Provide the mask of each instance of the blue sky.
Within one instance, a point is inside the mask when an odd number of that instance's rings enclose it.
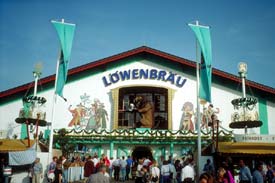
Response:
[[[64,18],[66,22],[75,23],[77,27],[72,50],[72,56],[69,66],[71,68],[145,45],[186,59],[195,60],[195,40],[193,32],[186,24],[198,20],[202,24],[211,26],[213,60],[212,67],[237,75],[237,66],[239,62],[244,61],[248,64],[248,79],[275,88],[275,79],[272,75],[275,71],[275,2],[271,0],[262,1],[248,0],[170,0],[77,0],[0,0],[0,91],[16,87],[33,81],[32,73],[35,63],[43,62],[42,78],[55,73],[59,44],[57,35],[50,21]]]

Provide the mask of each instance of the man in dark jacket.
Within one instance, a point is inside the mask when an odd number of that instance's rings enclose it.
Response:
[[[90,156],[88,156],[88,158],[84,166],[84,171],[85,183],[86,181],[93,172],[94,174],[94,162],[92,161],[92,157]]]

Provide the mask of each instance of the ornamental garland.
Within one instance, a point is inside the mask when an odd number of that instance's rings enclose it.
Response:
[[[173,138],[173,136],[180,135],[180,136],[191,135],[197,135],[197,133],[190,131],[186,131],[180,130],[176,131],[168,130],[151,130],[147,129],[143,131],[138,130],[126,129],[116,129],[109,131],[105,129],[100,130],[100,131],[95,129],[91,130],[81,129],[82,130],[70,129],[71,130],[59,129],[60,130],[55,129],[54,132],[55,133],[59,134],[62,130],[62,134],[64,135],[68,135],[72,133],[75,134],[83,134],[83,136],[88,135],[93,135],[91,134],[99,135],[102,137],[110,136],[110,135],[114,136],[118,136],[125,135],[123,136],[130,135],[135,135],[135,134],[144,136],[145,135],[149,135],[155,137],[155,138],[160,137],[169,137]],[[228,135],[232,135],[232,131],[226,131],[228,132],[227,134],[224,130],[220,130],[218,134]],[[206,136],[209,135],[211,135],[211,132],[207,132],[201,131],[202,134]]]

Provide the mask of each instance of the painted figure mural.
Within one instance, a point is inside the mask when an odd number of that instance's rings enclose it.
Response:
[[[180,130],[190,131],[194,131],[194,125],[192,121],[192,117],[194,113],[193,110],[193,104],[190,102],[185,102],[182,109],[183,113],[182,114],[180,126]]]
[[[91,108],[88,108],[88,115],[89,117],[88,122],[85,129],[88,130],[93,129],[97,129],[98,121],[97,111],[98,109],[98,103],[96,99],[92,105],[91,103]]]
[[[136,110],[140,113],[141,117],[140,121],[136,124],[136,127],[152,128],[154,125],[154,105],[150,102],[145,100],[144,97],[140,96],[137,96],[134,100],[134,106],[132,106],[134,110]]]
[[[203,129],[207,128],[206,129],[209,127],[213,127],[212,126],[215,128],[217,127],[217,123],[219,122],[217,114],[220,112],[219,108],[214,109],[213,104],[209,104],[207,108],[205,107],[203,107],[203,113],[202,117],[201,128]]]
[[[100,100],[96,98],[92,102],[89,98],[90,96],[85,93],[84,95],[80,96],[82,102],[73,109],[71,105],[70,105],[68,110],[72,113],[73,117],[69,124],[68,125],[69,127],[80,128],[84,128],[87,130],[98,129],[105,128],[107,127],[108,115],[107,111],[105,109],[104,103],[100,102]]]
[[[85,114],[85,110],[84,106],[80,103],[80,104],[75,107],[77,108],[72,109],[72,105],[70,105],[68,109],[72,114],[73,118],[68,125],[70,127],[74,126],[75,127],[79,127],[81,124],[82,118],[83,118]]]
[[[201,126],[200,126],[203,131],[203,129],[208,131],[208,128],[217,128],[217,124],[220,123],[217,114],[221,113],[219,108],[215,108],[214,110],[213,104],[209,104],[206,108],[204,104],[203,106],[203,110],[204,111],[200,112]],[[180,130],[191,131],[193,132],[197,127],[197,125],[195,127],[192,120],[193,116],[195,124],[197,124],[197,118],[196,112],[193,111],[193,104],[190,102],[185,102],[182,109],[182,114],[180,126]]]

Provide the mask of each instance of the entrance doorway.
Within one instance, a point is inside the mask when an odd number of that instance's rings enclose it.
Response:
[[[144,146],[138,146],[134,148],[132,153],[132,157],[133,159],[137,159],[137,160],[142,158],[146,158],[148,157],[151,161],[153,158],[152,151],[150,147]]]

